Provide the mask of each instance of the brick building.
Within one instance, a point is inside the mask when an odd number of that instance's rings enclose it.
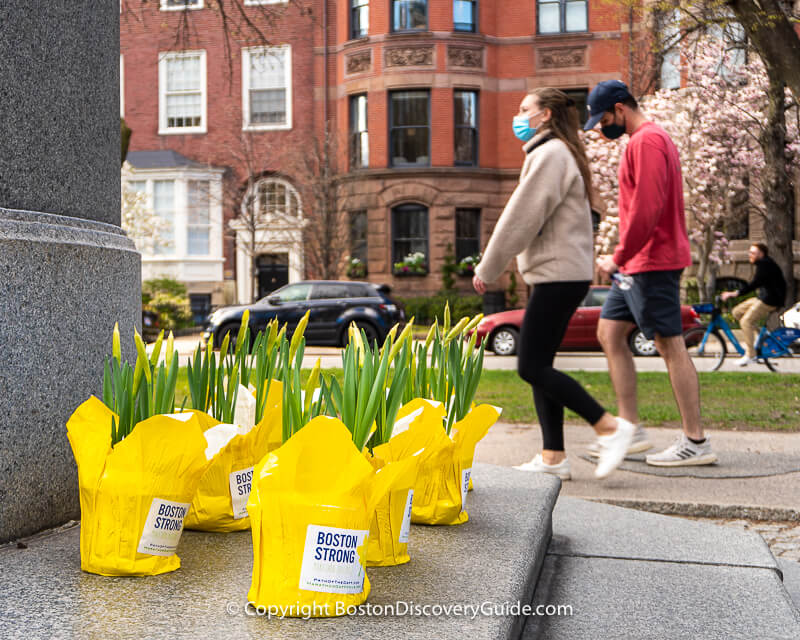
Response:
[[[292,169],[312,138],[323,136],[325,120],[341,141],[337,161],[346,169],[341,179],[350,255],[364,260],[370,281],[390,283],[399,295],[419,295],[438,291],[446,253],[451,252],[456,262],[481,250],[514,186],[524,157],[510,125],[527,90],[542,86],[560,87],[582,103],[590,87],[602,79],[626,78],[630,63],[628,11],[602,0],[383,0],[309,1],[303,6],[274,4],[274,0],[241,0],[242,8],[257,25],[262,18],[271,46],[246,29],[223,29],[219,12],[203,5],[203,0],[161,0],[161,4],[121,16],[121,111],[133,134],[123,180],[133,189],[144,191],[155,210],[172,224],[171,245],[143,258],[144,278],[167,274],[186,282],[198,311],[205,305],[248,301],[286,282],[312,276],[303,235],[315,221],[301,176]],[[415,251],[422,254],[422,274],[396,275],[394,265]],[[471,291],[470,278],[459,277],[457,287]],[[276,11],[277,20],[269,27],[263,11]]]

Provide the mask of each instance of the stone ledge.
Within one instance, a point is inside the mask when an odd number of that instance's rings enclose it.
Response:
[[[79,529],[75,527],[65,532],[30,540],[28,549],[0,548],[4,580],[16,587],[0,592],[0,610],[9,612],[0,617],[0,637],[32,639],[64,637],[132,638],[151,637],[190,638],[206,637],[306,639],[391,638],[436,640],[519,638],[524,619],[515,616],[439,617],[407,616],[358,617],[312,620],[268,620],[243,613],[251,576],[251,533],[213,534],[185,531],[179,550],[183,568],[169,575],[143,578],[108,578],[82,573],[79,568]],[[410,550],[412,561],[403,566],[367,569],[373,589],[367,603],[373,606],[401,602],[434,605],[530,602],[551,534],[551,514],[561,483],[555,478],[476,463],[473,472],[476,487],[467,500],[470,522],[454,527],[412,526]]]

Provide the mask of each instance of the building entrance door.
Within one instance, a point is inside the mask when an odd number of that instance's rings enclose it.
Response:
[[[277,289],[289,283],[288,276],[289,259],[287,253],[279,254],[262,254],[257,256],[256,262],[258,277],[258,299],[262,299]]]

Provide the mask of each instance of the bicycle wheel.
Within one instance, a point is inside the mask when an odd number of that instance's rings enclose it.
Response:
[[[771,372],[779,372],[777,358],[791,358],[793,355],[791,348],[787,348],[771,335],[766,335],[761,343],[759,344],[758,359],[764,363]]]
[[[727,351],[726,344],[723,338],[716,330],[709,333],[703,346],[703,339],[706,333],[706,329],[702,327],[697,327],[684,332],[684,338],[689,355],[693,362],[697,371],[715,371],[720,368],[725,358]]]

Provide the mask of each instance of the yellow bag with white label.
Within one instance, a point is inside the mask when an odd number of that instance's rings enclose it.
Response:
[[[408,552],[414,485],[416,481],[420,465],[442,448],[449,446],[450,442],[441,426],[441,416],[435,407],[424,400],[416,399],[400,408],[393,430],[393,435],[386,444],[375,446],[371,463],[378,468],[386,464],[416,457],[418,462],[399,478],[392,490],[378,504],[371,524],[367,558],[367,566],[394,566],[409,562],[411,558]]]
[[[180,559],[175,553],[183,528],[183,521],[202,476],[209,464],[205,454],[207,443],[197,417],[191,413],[154,416],[137,424],[128,436],[111,448],[112,412],[97,398],[91,397],[79,406],[67,422],[67,432],[78,468],[81,514],[80,548],[82,570],[106,576],[129,576],[158,575],[180,568]]]
[[[337,419],[319,415],[295,433],[283,446],[267,455],[255,468],[252,488],[247,506],[251,521],[254,561],[248,600],[255,607],[281,606],[288,617],[322,617],[344,615],[349,607],[364,603],[371,589],[365,571],[369,527],[376,505],[391,489],[394,483],[415,463],[414,459],[387,465],[376,472],[353,443],[351,432]]]
[[[486,434],[499,417],[501,412],[499,408],[486,404],[482,404],[472,408],[464,418],[453,425],[448,446],[442,447],[436,454],[421,464],[414,490],[412,517],[412,523],[438,525],[452,525],[466,523],[469,518],[466,509],[466,501],[476,445]],[[440,423],[439,427],[445,435],[444,426]],[[444,412],[443,407],[439,413],[443,418]]]
[[[254,466],[268,453],[281,445],[282,435],[281,411],[282,397],[282,383],[274,380],[270,384],[262,419],[255,426],[255,398],[252,392],[240,386],[234,416],[234,424],[223,424],[207,414],[195,411],[209,444],[208,455],[214,459],[202,478],[185,520],[185,528],[190,529],[219,532],[227,532],[250,529],[250,522],[246,507],[251,485]]]

